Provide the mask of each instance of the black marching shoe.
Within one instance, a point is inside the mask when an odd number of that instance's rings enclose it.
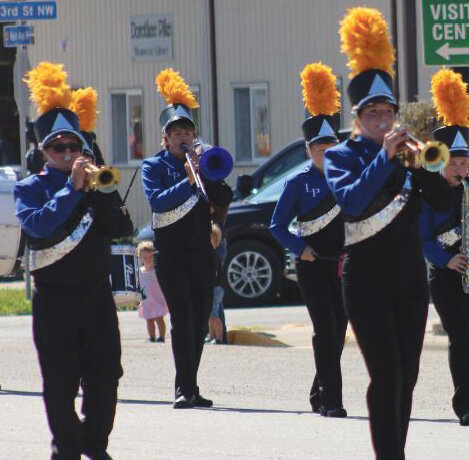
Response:
[[[192,399],[190,399],[183,395],[179,395],[175,400],[173,404],[173,408],[176,409],[184,409],[193,407]]]
[[[468,412],[461,417],[460,421],[460,425],[463,426],[469,426],[469,412]]]
[[[194,395],[191,401],[193,407],[209,408],[213,406],[213,401],[205,398],[203,397],[199,394],[200,395]]]
[[[335,408],[331,408],[321,407],[320,411],[321,415],[325,417],[336,418],[343,418],[347,417],[347,413],[345,409],[343,407]]]

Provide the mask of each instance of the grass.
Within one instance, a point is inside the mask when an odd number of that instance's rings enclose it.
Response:
[[[24,288],[16,288],[0,287],[0,316],[25,315],[31,315],[31,301],[27,300],[25,290]],[[128,311],[137,310],[138,307],[134,305],[124,305],[117,307],[117,311]]]
[[[26,299],[25,289],[19,289],[5,288],[1,287],[0,290],[0,315],[26,315],[31,314],[31,302]]]

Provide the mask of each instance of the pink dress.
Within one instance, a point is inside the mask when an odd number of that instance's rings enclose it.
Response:
[[[168,313],[167,305],[159,284],[154,270],[145,270],[142,266],[140,269],[140,282],[142,290],[142,295],[143,299],[140,303],[139,310],[139,317],[146,319],[151,319],[163,316]]]

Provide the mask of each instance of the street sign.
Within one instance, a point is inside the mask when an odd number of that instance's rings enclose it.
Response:
[[[426,65],[433,66],[445,65],[454,66],[469,66],[469,3],[464,0],[421,0],[422,10],[422,20],[424,52],[424,61]]]
[[[34,43],[34,26],[5,26],[3,32],[3,43],[5,47],[12,47],[24,45],[30,45]]]
[[[6,22],[24,20],[51,20],[57,18],[57,8],[56,1],[46,1],[38,2],[34,1],[28,2],[2,2],[0,4],[0,22]]]

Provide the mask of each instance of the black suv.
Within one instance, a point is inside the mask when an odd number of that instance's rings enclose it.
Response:
[[[238,175],[237,180],[234,200],[245,198],[281,175],[285,173],[295,166],[303,162],[307,157],[304,139],[297,139],[284,147],[250,174],[244,175]],[[350,129],[341,129],[339,132],[339,139],[341,142],[350,136]]]
[[[270,233],[269,228],[272,215],[278,200],[283,190],[285,181],[299,173],[310,164],[310,160],[305,160],[243,200],[232,203],[229,209],[225,228],[228,241],[228,252],[225,264],[225,276],[224,280],[225,294],[225,304],[230,305],[245,305],[270,303],[281,291],[284,286],[291,255],[277,241]]]

